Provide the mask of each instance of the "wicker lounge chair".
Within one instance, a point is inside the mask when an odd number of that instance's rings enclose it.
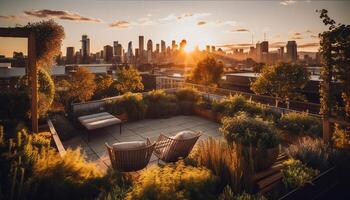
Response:
[[[196,134],[192,137],[187,139],[175,139],[171,137],[161,134],[158,139],[155,146],[154,153],[158,158],[159,159],[165,162],[174,162],[178,160],[180,158],[185,158],[188,156],[196,142],[201,135],[201,133],[194,133]]]
[[[146,146],[144,147],[133,148],[127,149],[120,149],[114,148],[110,146],[106,143],[107,151],[109,155],[113,169],[115,169],[119,171],[126,172],[137,171],[142,169],[147,166],[151,157],[152,153],[154,149],[155,143],[151,143],[149,139],[147,139]]]

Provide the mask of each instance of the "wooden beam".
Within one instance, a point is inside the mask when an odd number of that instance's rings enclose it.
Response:
[[[27,38],[30,34],[28,30],[23,28],[17,27],[19,28],[0,28],[0,37],[14,37]]]
[[[38,133],[38,79],[36,57],[35,33],[30,33],[28,39],[28,65],[29,73],[31,81],[30,83],[31,87],[31,112],[32,128],[32,132],[34,133]]]

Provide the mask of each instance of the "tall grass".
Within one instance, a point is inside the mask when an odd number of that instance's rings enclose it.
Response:
[[[211,138],[201,141],[198,143],[194,151],[190,154],[189,159],[193,161],[195,165],[199,166],[203,166],[213,171],[214,174],[220,178],[220,189],[223,189],[227,184],[231,187],[234,192],[240,192],[244,186],[243,173],[244,175],[244,167],[243,162],[241,158],[240,152],[235,145],[228,145],[226,141],[221,141]]]

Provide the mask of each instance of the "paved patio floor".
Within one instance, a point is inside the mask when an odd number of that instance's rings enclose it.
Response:
[[[119,125],[103,128],[91,133],[89,142],[88,143],[86,135],[81,135],[73,138],[63,143],[63,144],[66,149],[70,148],[75,149],[80,147],[82,151],[86,154],[88,160],[95,162],[102,170],[106,170],[110,165],[110,161],[104,143],[112,144],[118,142],[140,140],[145,141],[147,137],[152,141],[156,141],[160,133],[170,136],[174,135],[180,131],[187,130],[200,131],[203,133],[199,140],[207,139],[209,136],[222,139],[222,137],[219,131],[219,124],[196,116],[183,116],[182,115],[164,119],[147,119],[123,124],[122,129],[122,135],[119,131]],[[153,164],[157,163],[157,159],[153,154],[149,164]]]

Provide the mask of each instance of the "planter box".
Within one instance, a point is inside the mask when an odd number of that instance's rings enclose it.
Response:
[[[296,188],[280,198],[278,199],[281,200],[285,200],[306,199],[315,199],[321,195],[337,185],[339,181],[338,175],[336,166],[327,170],[320,174],[312,180],[312,182],[305,185],[301,187]]]
[[[128,114],[126,113],[121,113],[123,114],[118,114],[114,115],[115,117],[119,119],[123,122],[127,122],[128,120]]]
[[[194,107],[194,112],[196,115],[212,121],[217,121],[217,118],[216,113],[215,113],[210,109],[205,109],[197,107]]]

